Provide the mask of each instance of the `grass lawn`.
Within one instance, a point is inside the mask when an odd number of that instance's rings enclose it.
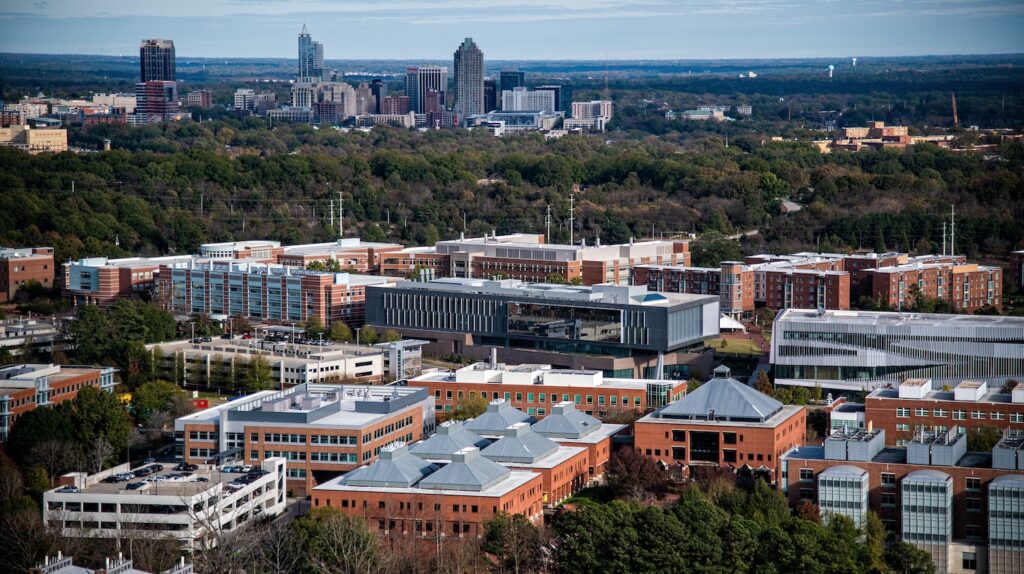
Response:
[[[762,352],[759,346],[753,341],[749,339],[725,339],[720,338],[711,340],[705,342],[705,346],[716,349],[718,352],[742,355],[761,355]]]

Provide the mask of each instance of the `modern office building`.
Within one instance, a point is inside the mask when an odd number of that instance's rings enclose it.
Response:
[[[431,91],[447,94],[448,88],[448,67],[430,65],[408,68],[406,73],[405,94],[409,99],[409,111],[420,113],[425,113],[424,106],[426,99],[426,94]],[[445,97],[440,100],[446,101]]]
[[[233,106],[236,110],[253,112],[255,109],[255,103],[256,93],[254,90],[246,88],[238,88],[234,93]]]
[[[158,81],[154,80],[136,84],[136,106],[133,114],[130,114],[129,123],[142,124],[157,123],[171,119],[178,111],[178,95],[176,82],[170,81]]]
[[[484,55],[471,38],[466,38],[453,55],[454,67],[454,88],[455,96],[453,110],[462,117],[467,117],[485,113],[484,104],[484,88],[483,84],[484,68]]]
[[[499,88],[498,93],[502,93],[506,91],[510,91],[516,88],[526,88],[525,76],[525,72],[516,70],[504,70],[500,72],[499,79]]]
[[[485,112],[497,111],[499,109],[498,84],[494,79],[484,79],[484,106]]]
[[[554,91],[550,90],[528,90],[524,87],[507,91],[503,91],[501,95],[501,111],[540,111],[550,113],[558,111],[556,107],[556,95]]]
[[[68,150],[67,130],[62,128],[33,127],[27,124],[15,123],[6,127],[0,127],[0,147],[13,147],[31,154],[48,153],[60,153]]]
[[[306,322],[316,317],[324,327],[340,320],[351,326],[362,326],[365,314],[365,290],[367,286],[392,284],[396,280],[386,277],[305,270],[287,265],[224,260],[198,260],[190,258],[184,261],[161,265],[158,274],[158,301],[166,309],[176,313],[187,314],[199,313],[214,316],[241,316],[255,320],[275,322]]]
[[[304,25],[298,37],[298,70],[297,77],[300,82],[316,82],[323,78],[324,74],[323,49],[323,45],[319,42],[313,41],[304,23]]]
[[[555,106],[553,111],[560,112],[569,113],[569,100],[568,96],[569,90],[566,86],[558,85],[542,85],[535,88],[538,91],[549,91],[553,92],[555,101]]]
[[[47,407],[74,399],[82,387],[92,386],[112,393],[116,383],[113,376],[117,369],[110,367],[77,366],[46,364],[15,364],[0,367],[0,443],[5,442],[17,419],[22,415],[37,408]]]
[[[637,378],[686,378],[708,368],[702,353],[689,352],[702,347],[702,341],[719,336],[718,297],[647,292],[646,288],[610,285],[578,286],[524,283],[517,280],[482,280],[451,278],[424,282],[402,281],[392,286],[371,286],[367,288],[367,324],[397,330],[408,337],[431,341],[424,350],[439,355],[455,354],[480,359],[488,358],[491,347],[499,347],[499,360],[510,363],[549,364],[558,368],[603,370],[605,376]]]
[[[466,398],[479,397],[489,400],[503,399],[506,403],[536,418],[543,418],[552,412],[554,405],[571,400],[581,412],[599,417],[627,411],[641,415],[681,398],[686,392],[687,380],[661,380],[606,378],[601,371],[591,370],[554,369],[549,365],[510,365],[488,362],[479,362],[453,371],[435,370],[410,379],[407,385],[427,388],[434,396],[436,409],[440,412],[451,412]]]
[[[607,124],[612,118],[613,110],[611,101],[603,100],[595,100],[587,102],[572,102],[571,118],[567,118],[563,126],[567,129],[578,129],[596,132],[601,132],[605,131]]]
[[[410,98],[406,96],[393,95],[382,97],[381,110],[378,115],[403,116],[408,115],[411,110]]]
[[[26,287],[33,282],[37,282],[42,288],[49,289],[55,287],[54,278],[54,256],[52,247],[8,248],[0,247],[0,303],[12,301],[19,289]]]
[[[408,380],[418,376],[422,373],[422,349],[429,341],[411,339],[403,339],[403,340],[379,343],[373,345],[374,349],[379,349],[383,354],[383,369],[390,381]]]
[[[370,84],[370,89],[373,100],[373,104],[370,113],[377,114],[384,113],[383,110],[382,103],[384,98],[388,97],[388,84],[379,78],[377,79],[373,79]]]
[[[786,405],[730,377],[730,370],[723,365],[715,369],[713,378],[685,396],[640,419],[634,425],[635,449],[667,466],[678,468],[684,476],[698,466],[724,467],[753,476],[760,476],[773,485],[780,479],[782,454],[806,442],[806,410],[803,406]]]
[[[109,305],[119,298],[129,298],[152,292],[156,286],[156,277],[161,265],[189,261],[193,256],[184,255],[152,258],[138,257],[118,259],[109,259],[105,257],[84,258],[77,261],[70,261],[63,264],[63,295],[69,298],[74,306],[92,304],[104,307]]]
[[[938,388],[945,384],[954,385],[966,379],[987,381],[988,385],[1001,386],[1008,378],[1024,379],[1024,318],[1017,317],[850,311],[824,311],[788,309],[776,316],[771,344],[771,360],[777,384],[805,386],[850,391],[871,390],[895,384],[906,378],[931,379]]]
[[[217,544],[217,536],[254,521],[274,517],[286,509],[286,459],[273,456],[255,465],[262,474],[245,483],[238,480],[247,474],[226,472],[204,464],[198,471],[182,473],[166,469],[125,481],[113,482],[112,476],[133,472],[128,462],[91,475],[79,472],[62,475],[59,480],[60,486],[43,494],[43,515],[46,525],[59,529],[63,536],[101,539],[129,539],[136,537],[166,536],[178,540],[187,552]]]
[[[311,263],[337,261],[340,270],[354,273],[377,274],[381,272],[381,264],[385,256],[403,249],[402,245],[396,244],[361,241],[358,237],[340,239],[332,242],[284,246],[274,262],[287,266],[305,268]]]
[[[800,446],[784,454],[781,487],[793,507],[805,500],[818,504],[823,516],[844,515],[859,523],[869,509],[878,514],[887,530],[900,539],[929,551],[939,573],[988,572],[992,574],[1018,572],[1024,555],[1024,515],[1021,511],[1024,497],[1024,465],[1018,464],[1024,439],[1009,434],[990,452],[967,452],[967,438],[955,427],[943,432],[920,432],[904,447],[886,447],[885,430],[865,429],[833,432],[821,446]]]
[[[310,345],[252,339],[248,340],[230,340],[216,339],[205,343],[182,341],[151,344],[146,347],[156,360],[155,367],[163,379],[183,382],[186,389],[191,385],[207,387],[226,386],[228,381],[241,379],[250,363],[258,357],[266,361],[275,389],[283,389],[306,383],[365,384],[377,384],[391,379],[384,366],[384,354],[377,348],[342,344]]]
[[[885,435],[890,444],[902,447],[923,430],[944,431],[955,426],[966,432],[979,428],[1009,429],[1024,432],[1024,385],[1019,385],[1007,393],[1002,393],[1000,387],[991,388],[986,381],[964,380],[956,384],[936,388],[931,379],[909,378],[898,383],[895,388],[875,389],[864,400],[864,419],[873,424],[875,428],[885,431]]]
[[[288,460],[288,490],[298,494],[309,493],[312,487],[375,459],[383,447],[397,441],[412,442],[430,435],[434,428],[433,398],[424,389],[354,385],[320,384],[303,384],[281,391],[262,391],[177,419],[175,423],[176,454],[179,459],[192,463],[237,459],[245,464],[257,464],[267,459],[278,457]]]
[[[145,83],[153,81],[166,82],[176,82],[176,64],[174,44],[172,40],[160,39],[148,39],[142,41],[140,45],[140,82]]]

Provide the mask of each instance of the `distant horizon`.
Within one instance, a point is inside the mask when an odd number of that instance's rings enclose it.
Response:
[[[848,2],[812,0],[486,0],[395,0],[387,5],[364,0],[177,0],[173,3],[126,0],[37,0],[6,7],[0,14],[5,33],[0,39],[0,52],[124,56],[135,52],[141,39],[153,36],[172,39],[184,58],[291,58],[297,53],[297,35],[304,24],[330,60],[405,60],[411,54],[430,54],[430,60],[448,60],[463,38],[472,36],[488,60],[595,61],[912,57],[934,55],[1014,54],[1024,52],[1024,3],[1017,0],[863,0]]]

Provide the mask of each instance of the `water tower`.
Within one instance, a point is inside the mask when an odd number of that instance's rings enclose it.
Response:
[[[831,79],[833,77],[833,73],[834,69],[835,66],[830,64],[828,67],[829,78]]]

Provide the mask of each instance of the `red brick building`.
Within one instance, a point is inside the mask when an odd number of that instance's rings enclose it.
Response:
[[[1014,389],[1011,393],[1002,394],[999,388],[990,388],[985,381],[963,380],[953,390],[935,389],[931,380],[911,378],[900,383],[897,389],[879,389],[872,392],[865,399],[865,421],[884,431],[888,444],[901,446],[911,441],[914,435],[922,430],[944,431],[956,426],[967,432],[975,428],[990,427],[1001,431],[1007,429],[1024,431],[1024,385]]]
[[[789,308],[847,310],[850,304],[850,275],[844,271],[823,271],[804,269],[794,270],[770,270],[765,272],[766,306],[773,309],[785,309]]]
[[[10,431],[18,417],[37,408],[50,406],[74,399],[81,388],[91,386],[111,392],[116,384],[113,377],[115,369],[107,367],[87,367],[33,364],[0,366],[0,443],[5,442]]]
[[[870,295],[883,304],[900,310],[912,305],[918,293],[927,298],[945,301],[957,312],[971,313],[987,305],[1002,310],[1002,268],[981,266],[974,264],[947,263],[916,263],[875,269],[871,273],[872,290]]]
[[[731,378],[727,367],[722,366],[715,369],[715,377],[681,399],[640,419],[634,425],[635,449],[667,465],[680,467],[685,472],[691,466],[720,466],[759,474],[773,484],[779,479],[781,454],[804,443],[806,435],[806,410],[799,406],[785,405]]]
[[[8,248],[0,248],[0,303],[12,300],[19,289],[34,281],[38,282],[42,287],[49,289],[54,287],[54,259],[52,247],[35,247],[22,249]]]
[[[632,283],[636,285],[646,285],[649,290],[698,294],[720,295],[720,309],[723,314],[738,316],[752,312],[755,306],[754,271],[737,262],[723,262],[719,268],[710,268],[652,265],[641,265],[634,268]]]
[[[180,264],[191,260],[193,256],[168,256],[170,257],[109,259],[104,257],[87,258],[63,264],[63,294],[74,306],[89,305],[108,306],[118,299],[137,297],[145,293],[151,293],[156,289],[158,271],[162,265]]]

